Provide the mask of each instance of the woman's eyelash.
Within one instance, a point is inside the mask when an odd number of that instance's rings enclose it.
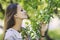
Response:
[[[23,9],[20,10],[23,11]]]

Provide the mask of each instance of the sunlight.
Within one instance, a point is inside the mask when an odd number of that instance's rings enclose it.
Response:
[[[60,24],[59,26],[59,21],[60,21],[58,17],[54,16],[54,18],[51,18],[49,26],[49,30],[54,30],[58,28],[59,28]]]

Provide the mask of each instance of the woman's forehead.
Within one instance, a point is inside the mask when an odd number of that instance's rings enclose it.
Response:
[[[17,4],[17,9],[22,9],[22,6],[18,5]]]

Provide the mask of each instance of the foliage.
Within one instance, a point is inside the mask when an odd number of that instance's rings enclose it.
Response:
[[[50,37],[54,39],[52,40],[60,40],[60,32],[59,31],[60,29],[55,29],[57,30],[49,31],[49,33]]]
[[[0,40],[2,40],[3,37],[1,33],[0,36]]]

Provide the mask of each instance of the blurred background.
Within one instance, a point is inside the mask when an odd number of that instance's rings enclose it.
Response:
[[[13,3],[17,3],[23,7],[27,12],[27,14],[28,14],[30,18],[28,19],[23,20],[22,25],[23,29],[22,27],[22,32],[23,40],[25,36],[28,35],[28,38],[31,40],[39,40],[41,37],[41,31],[40,33],[41,29],[41,28],[44,23],[45,25],[45,27],[43,27],[43,32],[45,29],[45,40],[60,40],[60,0],[0,0],[0,40],[2,40],[3,30],[4,25],[4,21],[5,11],[8,5]],[[42,25],[40,24],[42,23]],[[46,25],[47,24],[49,25]]]

